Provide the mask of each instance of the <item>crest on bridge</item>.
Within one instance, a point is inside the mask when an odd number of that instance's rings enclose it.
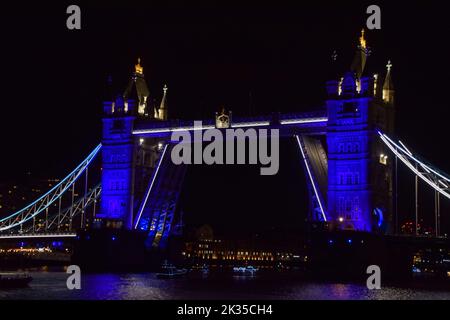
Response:
[[[231,111],[227,112],[223,106],[222,109],[219,114],[217,111],[216,114],[216,128],[230,128],[231,124]]]

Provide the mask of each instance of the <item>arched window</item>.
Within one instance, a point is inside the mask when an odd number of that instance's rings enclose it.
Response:
[[[351,143],[347,143],[346,148],[346,152],[349,153],[352,151],[352,144]]]

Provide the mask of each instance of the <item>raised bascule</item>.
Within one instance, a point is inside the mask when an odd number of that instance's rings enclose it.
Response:
[[[326,83],[327,99],[323,109],[307,113],[273,113],[269,115],[239,118],[224,110],[209,119],[202,120],[202,130],[215,128],[222,130],[229,128],[279,129],[280,137],[291,140],[299,147],[296,156],[304,169],[309,192],[310,205],[309,220],[315,221],[330,230],[339,230],[378,234],[395,234],[396,226],[395,167],[399,161],[407,166],[413,174],[434,189],[436,197],[435,225],[436,237],[440,237],[440,197],[450,199],[450,179],[440,171],[422,161],[401,142],[394,142],[394,93],[390,61],[384,74],[370,74],[366,66],[369,53],[363,31],[351,67],[339,77]],[[146,83],[140,58],[126,88],[120,91],[110,91],[103,105],[104,114],[102,143],[70,174],[45,194],[26,207],[0,220],[0,238],[65,237],[76,237],[78,232],[88,229],[125,230],[145,236],[147,248],[166,248],[171,237],[183,233],[179,202],[183,181],[189,165],[177,165],[172,162],[170,154],[175,142],[170,140],[173,132],[198,130],[193,121],[171,119],[168,101],[169,90],[166,85],[162,87],[160,105],[151,104],[153,96]],[[101,162],[101,182],[88,180],[88,170],[96,158]]]

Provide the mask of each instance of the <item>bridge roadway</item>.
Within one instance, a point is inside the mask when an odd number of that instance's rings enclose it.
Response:
[[[233,117],[231,123],[231,127],[236,129],[241,128],[276,129],[280,129],[280,135],[285,136],[292,136],[296,133],[303,132],[317,134],[325,134],[328,119],[324,110],[323,112],[282,114],[276,113],[265,116],[238,118]],[[187,131],[193,131],[198,130],[194,125],[194,120],[187,121],[181,120],[153,121],[137,120],[133,132],[133,136],[144,137],[148,137],[169,138],[172,132]],[[211,129],[215,128],[215,119],[202,120],[202,130]]]

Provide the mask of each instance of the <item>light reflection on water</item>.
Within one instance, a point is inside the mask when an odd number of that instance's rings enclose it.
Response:
[[[384,287],[380,290],[368,290],[365,286],[356,284],[322,283],[300,281],[300,280],[232,277],[226,277],[216,280],[197,278],[167,280],[157,279],[155,275],[150,273],[136,274],[82,274],[82,290],[68,290],[66,286],[67,273],[62,272],[32,272],[33,280],[29,288],[19,289],[0,289],[0,300],[9,299],[50,299],[54,300],[85,299],[113,300],[122,299],[133,300],[152,299],[185,299],[190,300],[205,299],[273,299],[316,300],[340,300],[393,299],[397,300],[414,299],[441,299],[450,300],[450,291],[415,290],[391,287]]]

